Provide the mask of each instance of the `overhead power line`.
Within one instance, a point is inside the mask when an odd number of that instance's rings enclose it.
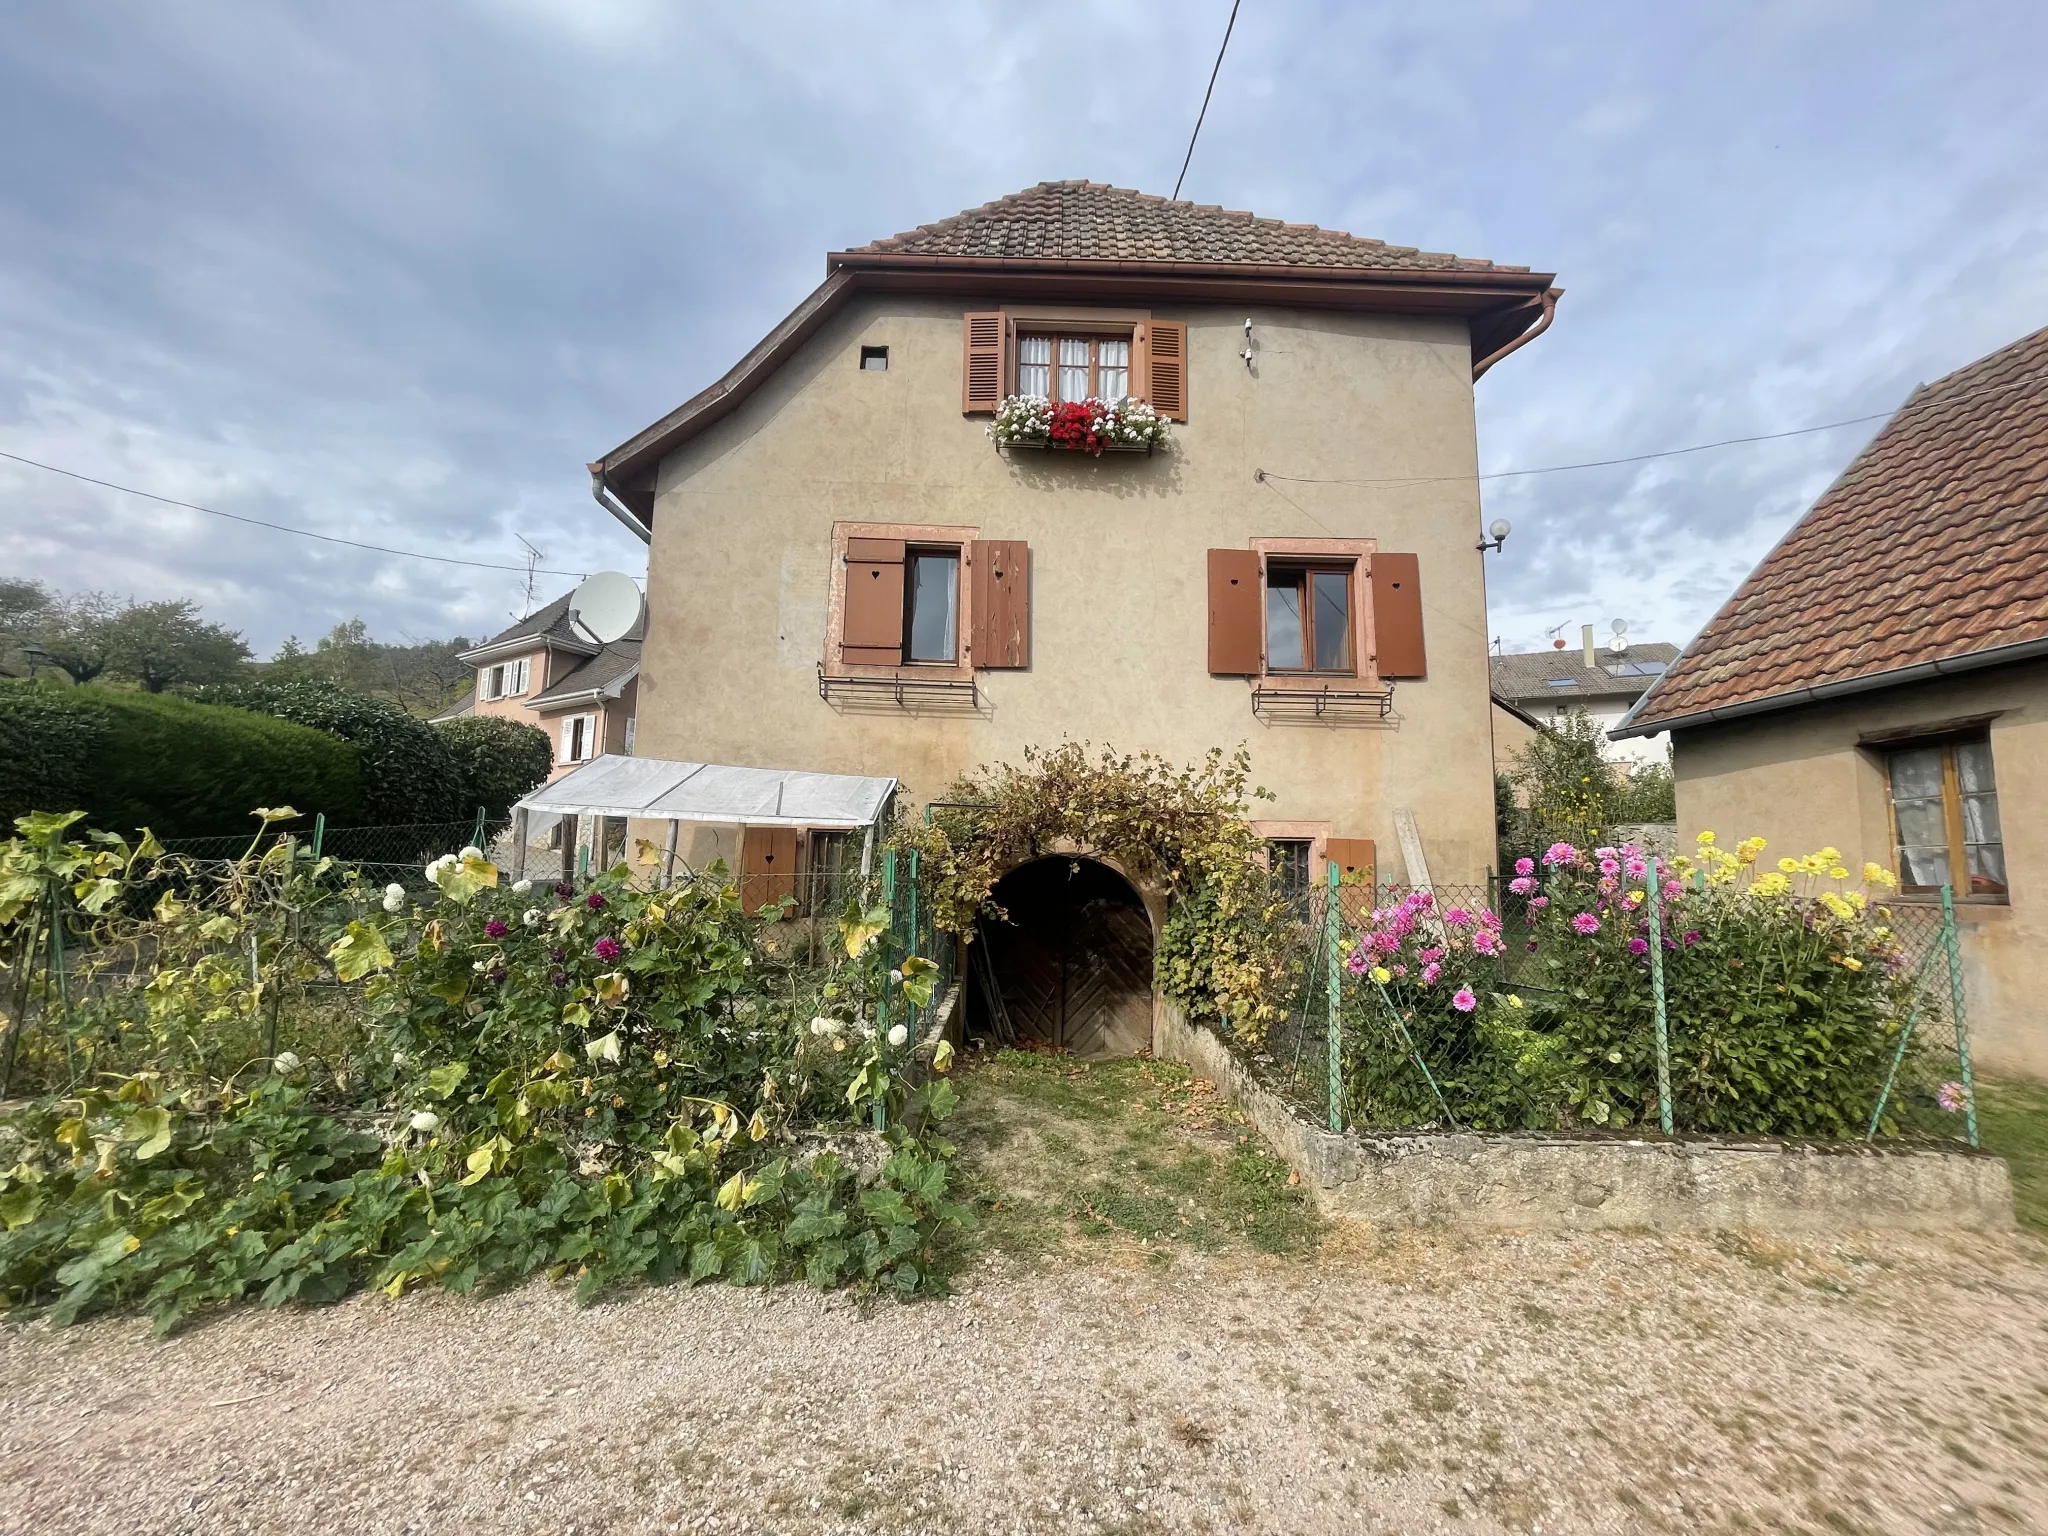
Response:
[[[0,450],[1,458],[93,485],[175,507],[298,536],[367,551],[458,566],[528,574],[544,574],[582,578],[585,572],[541,569],[522,564],[503,564],[462,559],[388,547],[280,524],[183,501],[101,479],[75,471]]]
[[[1718,448],[1785,439],[1890,419],[1911,410],[1955,403],[1976,396],[2013,390],[2048,377],[2048,372],[2038,372],[1971,390],[1909,399],[1897,409],[1787,430],[1721,439],[1670,449],[1602,459],[1469,475],[1392,477],[1380,479],[1329,478],[1292,476],[1262,469],[1255,471],[1255,478],[1295,483],[1338,484],[1365,487],[1472,481],[1488,481],[1622,465],[1693,454]]]
[[[1172,197],[1177,201],[1192,157],[1227,47],[1241,0],[1234,0],[1225,31],[1190,141],[1181,171],[1176,181]]]

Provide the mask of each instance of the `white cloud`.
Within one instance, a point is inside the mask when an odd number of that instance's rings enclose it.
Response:
[[[638,565],[643,552],[590,503],[581,465],[719,375],[819,279],[824,254],[1065,174],[1170,190],[1228,8],[1114,3],[1024,20],[1016,10],[929,3],[707,7],[532,0],[440,8],[381,3],[314,10],[130,3],[27,10],[0,38],[0,447],[229,510],[392,545],[516,564],[523,533],[566,570]],[[1557,11],[1512,0],[1456,8],[1246,7],[1185,190],[1198,200],[1556,271],[1568,293],[1555,328],[1480,385],[1482,465],[1489,470],[1596,458],[1885,410],[1926,379],[2048,321],[2048,225],[2037,183],[2048,96],[2037,89],[2048,11],[1972,0],[1936,12],[1895,1],[1651,8],[1609,0]],[[1870,433],[1859,428],[1637,466],[1487,483],[1487,511],[1517,525],[1491,569],[1494,632],[1532,646],[1548,626],[1629,616],[1637,638],[1684,640]],[[265,648],[360,612],[380,631],[487,630],[516,602],[517,577],[348,552],[155,506],[0,467],[0,565],[67,585],[194,595]]]

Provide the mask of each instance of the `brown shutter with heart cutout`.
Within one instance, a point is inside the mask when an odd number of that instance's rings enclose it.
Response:
[[[895,666],[902,665],[905,604],[905,543],[899,540],[848,538],[845,559],[845,579],[840,658],[845,664]]]
[[[965,314],[963,321],[963,414],[994,413],[1001,404],[1008,372],[1005,317],[999,312],[975,312]]]
[[[971,656],[973,666],[980,669],[1020,669],[1029,667],[1030,615],[1030,566],[1028,544],[1014,540],[975,540],[970,549],[972,619]]]
[[[1175,421],[1187,421],[1187,398],[1186,323],[1156,320],[1147,321],[1144,351],[1144,398],[1163,416]]]
[[[1255,551],[1238,549],[1210,549],[1208,554],[1208,671],[1215,675],[1258,675],[1262,670],[1262,603],[1259,585],[1259,557]]]
[[[743,910],[750,914],[773,902],[795,895],[798,857],[798,829],[791,827],[749,827],[742,827],[741,870],[741,890]]]
[[[1376,672],[1381,679],[1420,679],[1427,675],[1418,557],[1414,554],[1376,553],[1371,558],[1373,632],[1377,657]]]

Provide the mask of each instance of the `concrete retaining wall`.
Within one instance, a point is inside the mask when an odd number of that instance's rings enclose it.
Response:
[[[1326,1216],[1374,1223],[1526,1229],[1718,1229],[1752,1227],[1779,1231],[2000,1229],[2014,1223],[2010,1178],[2004,1159],[1971,1150],[1718,1140],[1645,1141],[1473,1133],[1338,1134],[1308,1123],[1282,1100],[1256,1082],[1215,1034],[1161,1002],[1157,1055],[1185,1063],[1238,1104],[1301,1178]]]

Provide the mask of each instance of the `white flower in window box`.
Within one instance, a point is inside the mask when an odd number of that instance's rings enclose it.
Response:
[[[1150,452],[1171,440],[1167,423],[1149,403],[1125,398],[1110,403],[1094,398],[1076,402],[1055,402],[1038,395],[1013,395],[1004,400],[986,433],[1000,447],[1040,447],[1097,454],[1110,450]]]

